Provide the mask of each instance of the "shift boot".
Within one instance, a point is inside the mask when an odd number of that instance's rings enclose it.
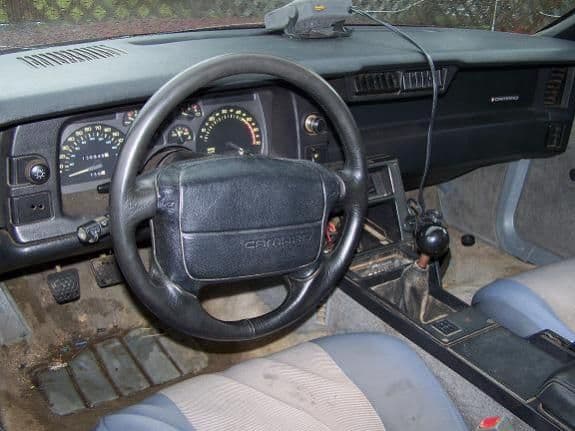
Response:
[[[429,289],[429,266],[423,268],[419,266],[417,262],[406,267],[403,272],[400,279],[400,294],[398,306],[399,310],[415,321],[422,323],[426,323],[426,317],[430,300]]]

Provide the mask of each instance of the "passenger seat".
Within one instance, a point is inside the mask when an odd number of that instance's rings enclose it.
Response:
[[[472,305],[497,322],[519,336],[526,338],[544,330],[551,330],[573,344],[575,340],[575,257],[560,262],[540,267],[511,278],[500,279],[480,289],[473,297]]]

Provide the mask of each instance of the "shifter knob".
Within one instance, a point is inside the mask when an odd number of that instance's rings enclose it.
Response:
[[[432,223],[425,223],[416,231],[416,244],[421,253],[430,257],[431,258],[437,258],[442,256],[447,250],[449,246],[449,235],[447,229],[440,224]]]

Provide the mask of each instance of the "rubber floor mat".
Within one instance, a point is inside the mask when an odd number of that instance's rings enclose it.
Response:
[[[208,366],[208,355],[192,346],[181,344],[149,328],[136,328],[120,337],[107,338],[86,346],[68,362],[57,362],[36,371],[35,376],[36,382],[52,412],[58,415],[68,415],[125,396],[129,396],[154,386],[163,384],[201,371]]]

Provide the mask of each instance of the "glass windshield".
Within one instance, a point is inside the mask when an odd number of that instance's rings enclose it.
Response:
[[[575,8],[575,0],[416,0],[388,2],[378,2],[367,0],[356,0],[354,4],[373,13],[378,12],[378,16],[383,17],[391,23],[403,25],[416,25],[478,29],[532,34],[561,17]]]
[[[245,25],[261,25],[264,13],[290,2],[287,0],[0,0],[0,50],[5,50],[57,43],[143,34],[182,31],[203,28]],[[353,3],[363,9],[376,13],[378,17],[398,25],[418,25],[484,29],[488,30],[532,33],[555,20],[575,7],[575,0],[379,0],[358,0]],[[363,20],[353,20],[359,24]]]

